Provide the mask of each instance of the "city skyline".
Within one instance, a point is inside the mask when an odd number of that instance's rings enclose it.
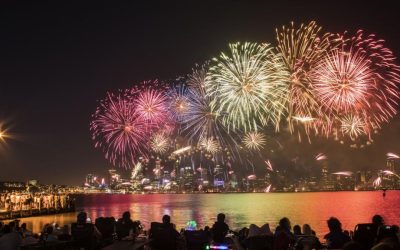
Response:
[[[89,131],[90,115],[96,110],[97,100],[103,99],[107,91],[128,88],[132,83],[150,79],[174,79],[179,75],[187,75],[195,63],[201,63],[219,54],[220,49],[225,50],[231,41],[259,41],[273,40],[275,28],[294,20],[300,24],[313,20],[328,30],[336,32],[361,28],[374,33],[385,40],[388,47],[394,51],[395,56],[399,56],[398,35],[394,35],[399,26],[395,21],[396,12],[386,7],[381,10],[375,6],[362,6],[364,12],[356,18],[352,15],[353,9],[342,9],[341,20],[336,19],[330,8],[311,2],[304,6],[304,13],[293,13],[296,7],[273,3],[262,4],[269,14],[261,12],[259,6],[229,1],[230,5],[217,4],[209,13],[210,17],[200,21],[195,18],[185,25],[180,22],[188,13],[194,13],[195,17],[201,16],[201,8],[195,12],[196,4],[180,5],[182,15],[171,21],[169,13],[160,7],[146,11],[148,5],[132,6],[124,10],[119,6],[99,6],[94,10],[84,9],[68,11],[73,6],[47,6],[42,10],[36,5],[33,12],[28,9],[8,7],[11,14],[5,15],[3,23],[10,23],[6,30],[6,36],[0,42],[4,51],[0,96],[0,119],[3,127],[16,136],[14,141],[11,137],[1,148],[0,166],[4,169],[1,179],[14,180],[39,179],[46,183],[79,184],[81,175],[91,172],[106,172],[112,165],[104,159],[102,153],[94,148]],[[325,138],[315,138],[312,143],[300,142],[292,135],[283,131],[273,137],[283,145],[283,149],[272,152],[268,149],[260,152],[261,156],[254,164],[261,165],[262,161],[270,159],[278,166],[289,167],[294,159],[298,165],[310,166],[316,154],[323,152],[329,156],[333,170],[381,170],[388,152],[400,153],[399,141],[400,121],[398,115],[389,123],[384,125],[378,134],[373,135],[374,142],[368,146],[356,149]],[[182,31],[189,29],[195,34],[189,38],[179,32],[170,33],[164,29],[168,26]],[[235,15],[242,14],[242,7],[254,14],[245,16],[246,22],[235,23]],[[38,17],[37,12],[56,8],[56,13]],[[26,18],[12,23],[12,17],[27,13]],[[273,11],[287,9],[280,17],[274,16]],[[48,16],[56,21],[50,25],[47,21]],[[214,22],[218,16],[222,18],[215,27]],[[375,18],[369,19],[369,12],[374,12]],[[26,23],[30,17],[34,21],[30,26]],[[231,10],[224,13],[217,11],[225,8]],[[167,10],[173,7],[166,4]],[[135,28],[130,31],[130,24]],[[91,34],[85,34],[89,29]],[[169,22],[163,23],[164,18]]]

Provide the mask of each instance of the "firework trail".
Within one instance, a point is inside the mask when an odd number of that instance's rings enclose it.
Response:
[[[272,185],[273,184],[268,185],[264,190],[264,192],[269,193],[271,189]]]
[[[318,122],[308,123],[297,123],[304,126],[307,137],[311,129],[318,130],[318,126],[324,123],[325,118],[323,113],[321,113],[319,103],[315,98],[312,83],[309,77],[310,72],[327,53],[333,50],[344,41],[340,36],[327,33],[322,33],[322,28],[313,21],[306,25],[302,24],[297,28],[292,21],[289,27],[282,26],[282,29],[276,29],[278,46],[277,48],[281,55],[290,74],[289,82],[288,109],[288,117],[289,127],[292,133],[294,130],[294,125],[292,120],[299,121],[304,119],[309,120],[318,120]],[[300,133],[298,138],[301,140]]]
[[[387,158],[390,159],[400,159],[400,156],[399,156],[396,154],[390,152],[386,154]]]
[[[380,186],[382,182],[382,178],[381,177],[377,177],[373,182],[373,186],[377,188],[378,187]]]
[[[243,43],[230,44],[230,53],[226,54],[222,53],[219,58],[213,59],[214,65],[210,69],[205,86],[207,94],[212,98],[212,106],[216,107],[218,113],[223,115],[223,123],[230,129],[235,131],[242,130],[246,132],[250,130],[256,130],[259,126],[271,124],[278,129],[282,114],[285,112],[287,90],[287,86],[286,82],[288,73],[285,69],[281,58],[276,55],[273,48],[267,44]]]
[[[353,172],[349,171],[342,171],[333,173],[331,174],[335,175],[339,175],[348,176],[352,176],[353,174]]]
[[[327,160],[328,158],[325,154],[321,153],[320,153],[316,155],[315,158],[316,161]]]
[[[146,142],[149,134],[153,129],[152,124],[147,123],[137,112],[132,102],[126,93],[119,93],[116,95],[108,93],[107,97],[101,101],[96,111],[93,115],[93,119],[90,125],[90,129],[92,132],[92,137],[95,142],[95,147],[101,148],[105,153],[105,158],[109,160],[112,164],[125,167],[127,168],[134,164],[138,155],[146,155],[147,151]]]
[[[269,160],[265,160],[267,161],[264,161],[267,167],[267,170],[271,171],[272,173],[274,170],[270,161]]]

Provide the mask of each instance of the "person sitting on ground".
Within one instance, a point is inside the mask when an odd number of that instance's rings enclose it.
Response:
[[[371,234],[375,235],[374,236],[374,240],[376,240],[379,228],[384,225],[384,220],[382,216],[377,214],[373,216],[372,219]]]
[[[169,250],[176,249],[178,245],[180,239],[180,235],[177,230],[176,231],[174,224],[169,220],[171,220],[169,215],[164,215],[162,218],[162,223],[154,223],[153,221],[151,228],[150,227],[149,237],[153,240],[152,245],[152,249],[157,249]]]
[[[139,226],[137,222],[132,221],[131,218],[130,212],[127,211],[123,213],[122,218],[118,219],[117,223],[116,224],[116,231],[118,239],[122,239],[129,236],[133,238],[137,236],[138,234],[138,230]]]
[[[45,234],[43,238],[44,241],[49,242],[57,241],[58,239],[56,235],[54,234],[54,230],[53,225],[52,227],[51,225],[47,227],[46,230]]]
[[[62,228],[62,233],[58,235],[58,240],[63,241],[70,241],[72,237],[71,236],[69,233],[69,227],[68,225],[64,225]]]
[[[329,233],[324,236],[324,238],[327,242],[327,245],[328,249],[339,249],[343,247],[345,243],[349,242],[351,240],[349,236],[343,233],[342,226],[341,228],[341,223],[337,218],[333,217],[331,217],[327,222],[329,230]]]
[[[4,224],[1,220],[0,222],[0,238],[3,234],[3,230]]]
[[[350,241],[345,244],[344,245],[342,249],[345,250],[363,250],[365,249],[362,245],[355,241]]]
[[[267,223],[260,227],[256,226],[258,225],[252,224],[249,226],[247,238],[250,238],[256,236],[271,236],[273,235],[271,231],[268,223]]]
[[[3,229],[3,234],[0,238],[0,249],[3,250],[13,250],[18,249],[22,242],[22,238],[20,234],[19,233],[15,231],[15,224],[14,222],[10,222],[9,224],[4,226]]]
[[[276,229],[274,237],[273,248],[275,250],[288,249],[289,246],[295,242],[295,238],[293,234],[290,230],[291,230],[291,224],[289,219],[285,217],[279,221],[279,227]]]
[[[20,231],[22,235],[23,238],[30,237],[28,236],[33,236],[33,235],[32,231],[28,230],[27,227],[26,223],[22,223],[21,226],[21,231]]]
[[[225,214],[221,213],[220,212],[217,216],[217,220],[214,224],[211,229],[212,236],[212,240],[216,243],[226,243],[226,239],[225,238],[229,231],[229,227],[225,222]]]
[[[301,249],[308,250],[315,249],[319,249],[321,248],[321,244],[318,238],[314,235],[313,236],[313,231],[310,226],[311,225],[305,224],[303,226],[303,234],[298,236],[298,237],[295,244],[295,248],[300,250]]]
[[[77,221],[76,223],[72,223],[71,228],[71,233],[73,241],[74,246],[77,247],[82,248],[86,250],[91,249],[94,244],[94,225],[90,223],[87,223],[87,214],[84,212],[80,212],[77,216]]]

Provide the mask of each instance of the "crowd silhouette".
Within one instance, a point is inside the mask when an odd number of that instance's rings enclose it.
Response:
[[[35,209],[47,209],[51,208],[58,209],[65,209],[69,208],[73,206],[73,201],[68,194],[50,193],[44,193],[14,192],[5,192],[0,194],[0,209],[7,212],[14,211],[26,210]]]
[[[25,223],[20,224],[18,219],[5,224],[0,222],[0,250],[27,249],[68,249],[73,250],[124,249],[120,246],[112,248],[116,242],[134,242],[140,237],[145,239],[144,243],[138,246],[142,249],[165,250],[182,249],[190,249],[194,250],[209,249],[287,250],[335,249],[355,250],[380,249],[400,249],[399,240],[399,227],[394,225],[386,225],[381,215],[374,215],[370,223],[362,223],[357,225],[353,231],[343,230],[339,219],[332,217],[327,220],[328,233],[321,240],[317,237],[315,232],[309,224],[291,226],[291,221],[285,217],[280,220],[273,233],[268,223],[260,226],[252,224],[236,232],[231,230],[225,220],[225,215],[221,213],[217,215],[217,221],[210,227],[206,226],[200,229],[189,227],[178,232],[169,215],[164,215],[161,222],[152,222],[149,230],[145,231],[140,221],[132,221],[130,212],[124,212],[118,220],[112,217],[99,217],[92,224],[85,212],[79,212],[75,223],[61,227],[56,224],[47,224],[39,234],[35,234],[28,230]],[[134,249],[131,244],[127,249]]]

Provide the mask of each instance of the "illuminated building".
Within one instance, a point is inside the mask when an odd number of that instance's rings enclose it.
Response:
[[[85,183],[90,186],[94,186],[94,175],[92,174],[87,174],[85,179]]]

